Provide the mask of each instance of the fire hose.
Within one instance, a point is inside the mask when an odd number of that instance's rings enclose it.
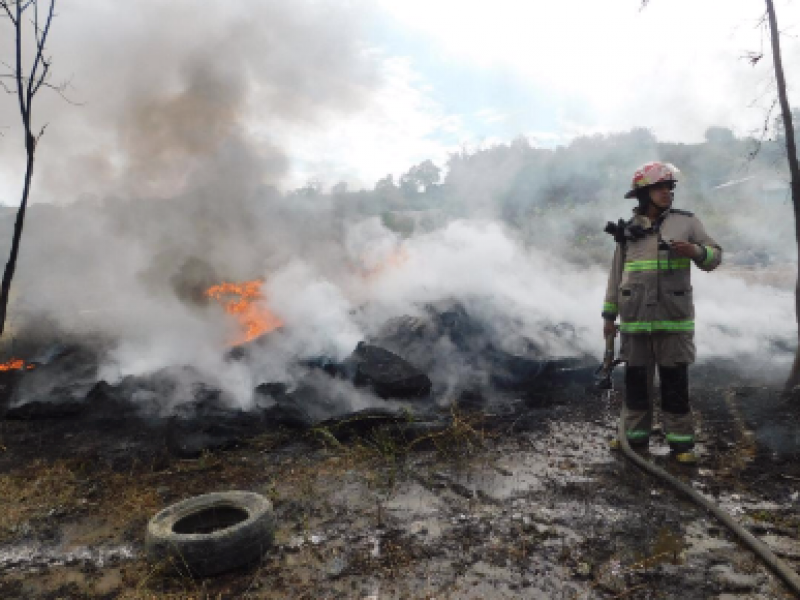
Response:
[[[623,455],[640,468],[657,478],[662,480],[687,496],[699,506],[709,512],[730,530],[774,572],[781,578],[796,596],[800,598],[800,576],[787,563],[776,556],[767,545],[749,532],[728,513],[687,484],[648,461],[631,449],[627,439],[623,420],[619,419],[618,437]],[[607,374],[609,381],[612,370],[608,369],[602,372],[602,377],[598,377],[598,384],[602,385]],[[612,336],[607,339],[607,357],[609,345],[613,350],[614,337]],[[605,364],[612,365],[607,359],[598,371],[598,375]]]
[[[621,418],[618,433],[621,448],[625,457],[642,469],[654,476],[668,483],[673,487],[686,495],[698,505],[709,512],[728,528],[770,568],[779,576],[796,595],[800,598],[800,576],[784,561],[777,557],[765,543],[761,541],[749,532],[728,513],[702,495],[696,490],[652,463],[646,460],[631,449],[626,436],[623,422]]]

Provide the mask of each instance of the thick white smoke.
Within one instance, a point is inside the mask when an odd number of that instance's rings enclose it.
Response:
[[[513,353],[530,342],[546,355],[602,354],[600,311],[613,242],[591,238],[607,220],[629,215],[630,205],[619,198],[630,173],[619,166],[654,158],[656,141],[641,132],[618,138],[613,157],[599,137],[578,140],[568,155],[512,143],[501,162],[488,151],[482,168],[467,160],[451,163],[451,179],[431,224],[404,235],[388,228],[378,214],[390,212],[377,196],[283,195],[276,190],[291,161],[269,131],[288,126],[312,129],[333,113],[355,116],[381,86],[374,57],[360,45],[357,5],[334,6],[309,0],[288,5],[276,1],[205,5],[200,13],[189,0],[164,3],[148,0],[109,9],[93,0],[79,0],[66,9],[54,31],[53,50],[62,64],[77,64],[75,92],[86,105],[66,108],[57,97],[43,102],[41,115],[56,122],[43,141],[34,185],[38,195],[54,202],[30,208],[10,312],[12,332],[48,339],[101,339],[107,347],[100,376],[114,382],[127,375],[146,375],[168,366],[190,365],[212,377],[244,407],[252,401],[253,386],[266,381],[297,381],[297,360],[321,356],[340,361],[392,317],[423,314],[425,304],[457,300],[485,327],[492,343]],[[698,346],[701,358],[781,355],[794,326],[791,297],[785,289],[748,283],[741,275],[724,269],[712,274],[696,273]],[[285,324],[271,336],[263,353],[245,362],[225,358],[240,325],[202,294],[212,283],[264,279],[264,302]],[[698,213],[725,249],[764,248],[783,263],[794,259],[785,207],[773,206],[752,218],[758,202],[737,199],[738,210],[716,209],[709,199]],[[20,172],[18,160],[2,160],[0,176],[9,180]],[[12,156],[17,144],[13,132],[0,139],[0,156]],[[715,232],[723,224],[742,235],[727,241]],[[0,224],[8,240],[13,219],[6,217]],[[96,42],[89,46],[75,41],[91,34]],[[690,196],[681,196],[681,207],[692,209]],[[369,400],[355,394],[361,407]]]

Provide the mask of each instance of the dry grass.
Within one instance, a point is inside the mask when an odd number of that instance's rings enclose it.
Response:
[[[447,460],[459,460],[472,456],[481,451],[486,449],[488,440],[494,436],[487,431],[484,426],[484,416],[461,413],[454,406],[451,410],[451,422],[449,426],[439,431],[416,439],[408,445],[408,450],[428,445],[432,445],[440,459]]]
[[[111,523],[123,526],[133,522],[147,520],[161,508],[162,501],[147,477],[125,474],[109,473],[101,476],[104,488],[100,501],[100,506],[102,513]]]
[[[407,460],[413,450],[429,449],[437,459],[462,461],[484,447],[489,438],[478,419],[453,413],[449,426],[412,440],[403,437],[403,424],[376,428],[363,436],[344,443],[318,430],[305,438],[318,447],[314,452],[279,456],[271,452],[287,440],[268,434],[250,441],[246,449],[217,453],[208,453],[195,460],[169,460],[156,466],[136,462],[125,472],[115,471],[101,463],[65,459],[39,460],[0,477],[0,495],[4,505],[0,515],[0,541],[15,535],[21,524],[28,522],[35,529],[39,520],[59,526],[69,523],[76,541],[89,547],[112,540],[143,538],[147,520],[166,505],[188,496],[226,489],[251,489],[298,511],[276,534],[281,539],[294,537],[300,531],[312,531],[317,522],[331,517],[328,497],[345,473],[357,473],[377,506],[368,510],[370,520],[374,509],[376,522],[382,522],[382,505],[408,469]],[[123,564],[115,592],[128,599],[163,598],[187,599],[224,597],[228,587],[242,593],[242,577],[232,577],[230,582],[198,580],[174,565],[150,565],[142,558]],[[425,558],[424,552],[403,538],[387,540],[381,558],[357,554],[352,565],[391,579]],[[93,580],[79,586],[89,597],[95,593]],[[269,597],[270,591],[261,589],[253,595]]]
[[[0,475],[0,496],[3,500],[3,509],[0,513],[0,540],[10,537],[19,525],[28,521],[46,517],[53,509],[66,510],[74,508],[79,498],[77,491],[77,478],[73,465],[66,461],[61,460],[53,463],[37,461],[13,473]]]

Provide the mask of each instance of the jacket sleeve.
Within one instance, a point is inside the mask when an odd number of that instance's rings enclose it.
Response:
[[[618,314],[618,299],[620,279],[622,271],[622,266],[623,254],[619,244],[617,244],[615,250],[611,268],[610,270],[606,292],[603,306],[602,317],[608,320],[615,321]]]
[[[699,258],[695,259],[696,266],[705,271],[712,271],[721,263],[722,257],[722,248],[716,241],[707,234],[703,225],[700,220],[695,217],[692,229],[692,242],[700,245],[703,252]]]

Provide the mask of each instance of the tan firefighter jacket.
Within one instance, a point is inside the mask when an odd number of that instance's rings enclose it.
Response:
[[[634,216],[628,225],[639,225],[646,233],[639,239],[629,239],[625,245],[617,244],[609,277],[602,315],[606,319],[613,320],[620,316],[620,331],[627,334],[672,333],[692,333],[694,329],[694,307],[691,282],[691,262],[706,272],[714,269],[721,263],[722,249],[706,232],[700,220],[688,211],[668,209],[654,222],[634,209]],[[700,245],[703,252],[698,259],[680,257],[665,249],[659,250],[659,241],[686,241]]]

